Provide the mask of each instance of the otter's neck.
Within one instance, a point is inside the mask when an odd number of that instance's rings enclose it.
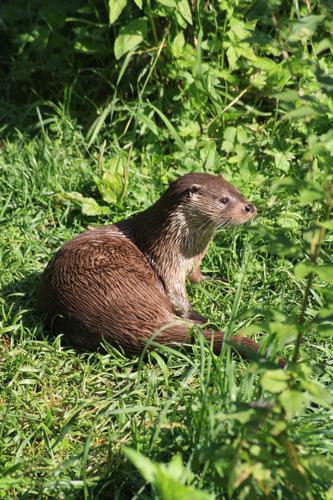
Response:
[[[156,204],[137,216],[118,223],[118,228],[131,239],[144,254],[158,275],[166,285],[169,278],[184,288],[186,276],[193,266],[193,260],[199,255],[204,253],[213,234],[214,229],[192,215],[185,204],[177,203],[172,204],[169,200],[161,198]]]
[[[209,227],[202,221],[198,221],[195,217],[191,217],[191,213],[187,211],[187,207],[180,204],[174,207],[166,206],[158,202],[147,210],[135,217],[126,221],[133,235],[135,243],[143,252],[147,257],[151,257],[161,264],[164,260],[169,261],[170,255],[177,255],[181,261],[193,259],[204,251],[213,235],[214,231],[213,227]]]
[[[179,203],[171,203],[169,198],[165,200],[163,196],[157,203],[144,212],[135,217],[120,222],[116,224],[119,230],[134,243],[144,254],[160,281],[166,293],[174,306],[176,312],[185,317],[191,308],[188,299],[185,286],[186,275],[193,269],[197,259],[203,256],[215,229],[200,221],[188,210],[188,205]]]

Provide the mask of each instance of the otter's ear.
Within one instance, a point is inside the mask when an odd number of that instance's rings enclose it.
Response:
[[[196,193],[200,191],[201,187],[199,184],[193,184],[188,188],[188,192],[190,195]]]

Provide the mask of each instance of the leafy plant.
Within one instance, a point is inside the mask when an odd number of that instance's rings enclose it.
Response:
[[[45,2],[15,0],[0,7],[1,75],[0,115],[2,119],[0,217],[2,228],[0,251],[2,293],[0,301],[1,367],[0,496],[57,497],[146,497],[153,495],[163,498],[332,498],[332,346],[333,304],[332,281],[333,80],[332,7],[327,0],[299,2],[236,0],[201,2],[166,0]],[[211,279],[188,289],[193,302],[218,330],[223,326],[227,336],[240,332],[260,338],[263,344],[262,356],[250,364],[236,362],[227,345],[219,357],[214,356],[199,336],[191,354],[157,347],[145,360],[129,358],[107,345],[107,354],[80,355],[47,338],[33,309],[38,276],[52,252],[89,223],[113,222],[147,208],[174,178],[192,170],[221,173],[257,205],[259,215],[250,227],[219,233],[202,266]],[[283,357],[287,365],[283,368],[275,361]]]

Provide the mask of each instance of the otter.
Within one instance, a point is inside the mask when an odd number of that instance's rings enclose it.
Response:
[[[96,350],[103,341],[120,346],[129,354],[139,353],[149,346],[149,340],[154,339],[160,344],[172,346],[179,345],[191,345],[193,325],[207,321],[192,308],[186,290],[186,278],[193,282],[198,282],[203,279],[200,269],[200,265],[216,229],[243,223],[252,219],[256,212],[256,206],[241,195],[239,191],[222,177],[203,173],[189,173],[177,179],[154,205],[138,215],[107,226],[85,231],[64,245],[53,257],[44,271],[40,290],[39,309],[43,312],[48,328],[57,333],[63,333],[73,347],[85,350]],[[259,345],[250,339],[235,336],[231,338],[231,345],[241,354],[245,356],[258,350]],[[217,354],[221,351],[224,338],[224,333],[205,329],[202,333]]]

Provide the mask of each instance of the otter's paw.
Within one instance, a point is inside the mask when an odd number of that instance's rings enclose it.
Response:
[[[206,323],[207,321],[208,320],[201,315],[195,311],[193,310],[191,310],[188,314],[188,319],[190,319],[190,320],[202,323]]]

